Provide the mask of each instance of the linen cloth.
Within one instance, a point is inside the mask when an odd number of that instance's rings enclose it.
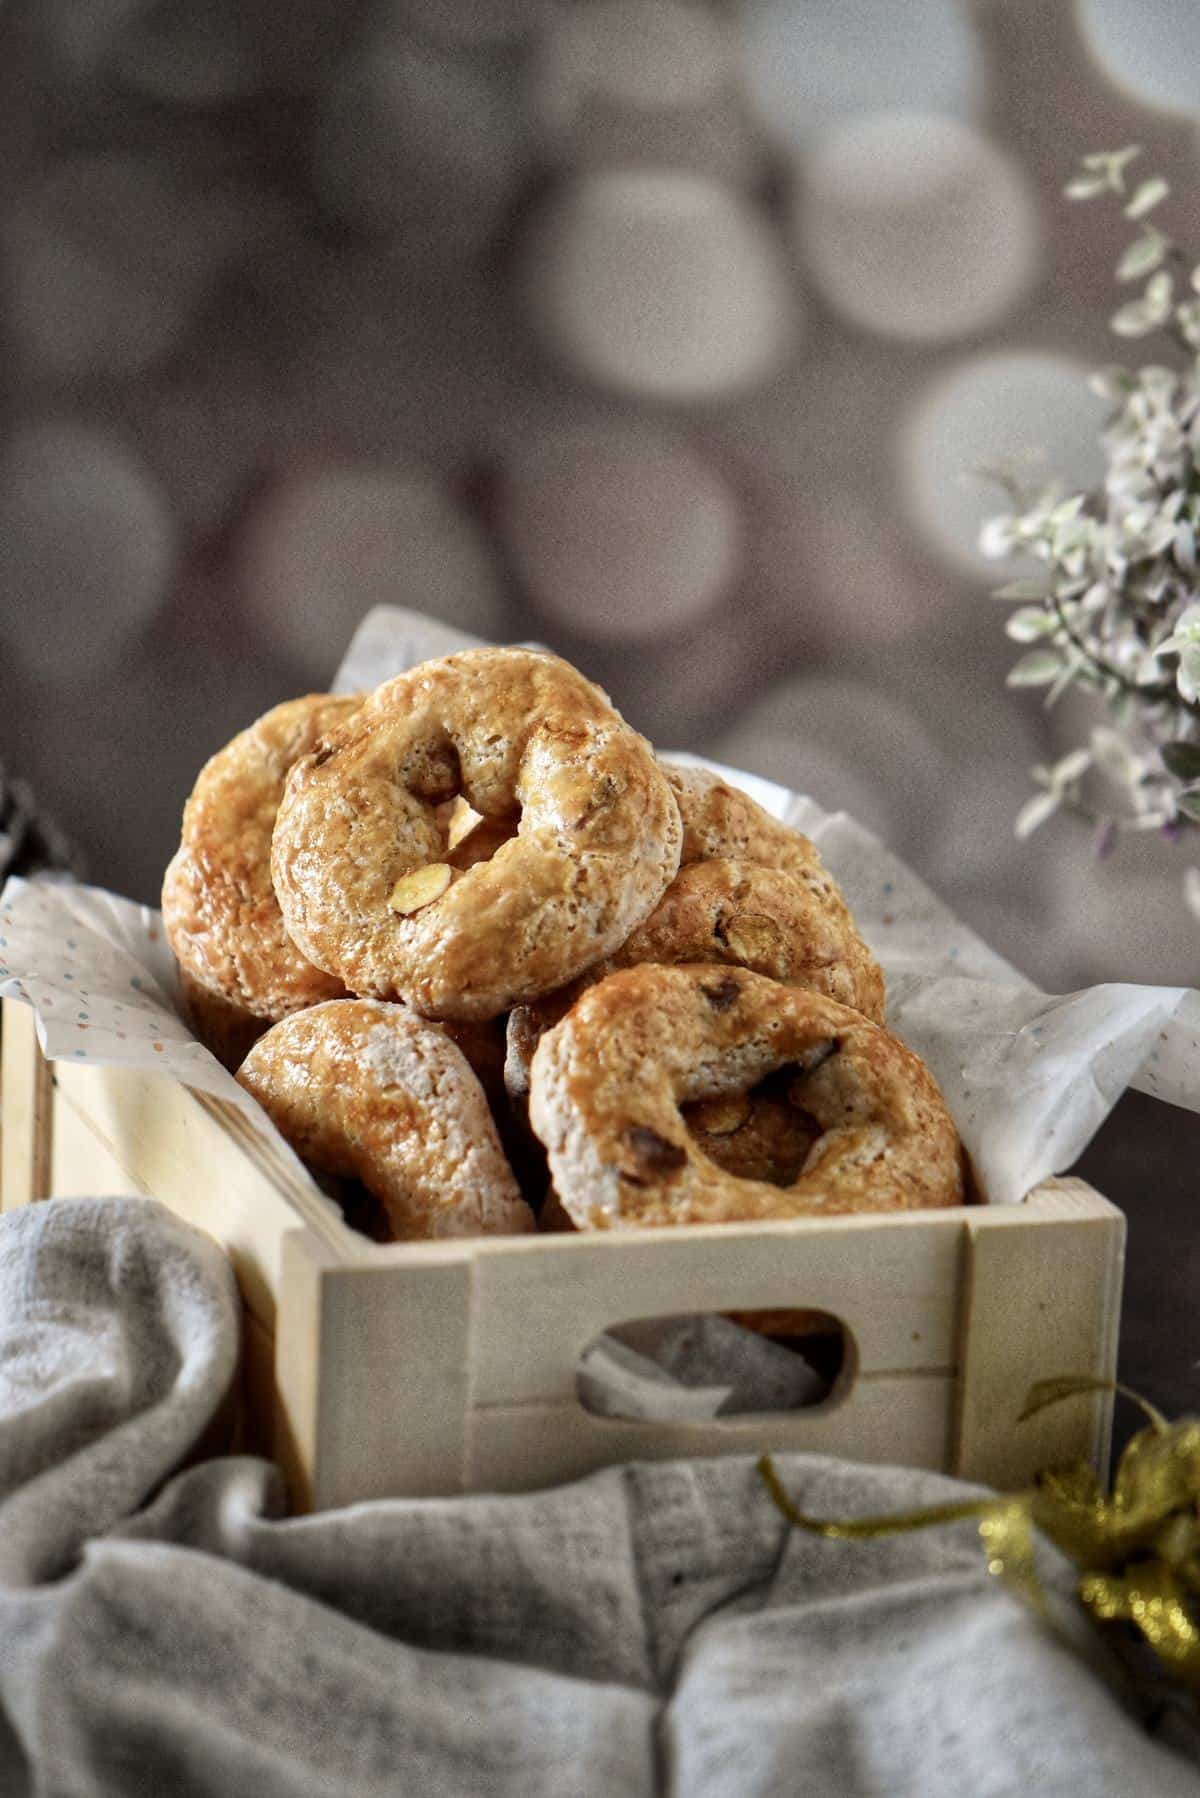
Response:
[[[1112,1667],[1084,1628],[1072,1649],[988,1576],[972,1525],[864,1542],[830,1542],[788,1531],[746,1458],[623,1466],[556,1490],[521,1496],[382,1502],[288,1520],[278,1470],[251,1457],[202,1458],[236,1373],[238,1309],[230,1268],[215,1245],[148,1199],[51,1200],[0,1222],[0,1790],[6,1797],[379,1798],[384,1794],[514,1797],[858,1798],[911,1794],[915,1798],[1126,1798],[1132,1793],[1197,1798],[1196,1765],[1145,1733]],[[967,1489],[932,1476],[789,1455],[778,1465],[797,1502],[818,1515],[864,1514],[933,1501]],[[1066,1570],[1052,1562],[1047,1577],[1065,1591]]]

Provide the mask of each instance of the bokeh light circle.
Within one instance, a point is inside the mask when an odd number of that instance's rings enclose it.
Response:
[[[801,151],[846,117],[907,106],[966,118],[978,109],[984,92],[981,60],[975,32],[954,0],[808,0],[807,0],[755,0],[742,14],[745,80],[753,106],[776,140]]]
[[[523,294],[535,324],[569,365],[601,383],[649,398],[680,401],[714,398],[750,387],[766,377],[786,353],[794,324],[794,301],[781,248],[766,220],[732,191],[701,176],[682,171],[638,169],[603,171],[570,184],[548,203],[526,243]]]
[[[116,438],[82,424],[47,420],[23,427],[0,449],[0,635],[17,663],[39,679],[70,678],[86,673],[102,674],[119,667],[131,644],[161,603],[173,561],[176,535],[163,498],[147,471]]]
[[[370,45],[343,70],[324,99],[314,142],[313,179],[318,198],[331,214],[371,232],[389,236],[411,266],[453,264],[481,247],[510,201],[523,165],[523,127],[515,84],[509,70],[448,54],[433,46],[392,37]]]
[[[899,848],[917,841],[925,831],[950,765],[934,735],[904,701],[881,685],[839,676],[804,675],[779,684],[754,705],[721,740],[722,759],[767,775],[812,796],[828,809],[844,809]]]
[[[1088,365],[1044,353],[1016,351],[969,358],[936,379],[918,400],[898,438],[896,449],[899,479],[912,516],[927,540],[956,566],[977,576],[991,575],[999,586],[1007,576],[1006,568],[985,558],[978,547],[979,530],[987,519],[1007,509],[1006,497],[996,483],[979,477],[981,467],[1017,463],[1037,481],[1060,479],[1066,492],[1089,488],[1102,481],[1105,465],[1098,435],[1110,408],[1087,387]]]
[[[694,171],[737,185],[750,185],[763,170],[764,146],[749,117],[737,75],[737,38],[731,23],[705,7],[668,0],[600,0],[596,5],[564,7],[553,13],[533,46],[528,82],[531,125],[543,153],[553,164],[586,171],[610,167],[667,167]]]
[[[899,827],[887,795],[874,787],[852,760],[837,749],[816,741],[801,741],[792,736],[738,726],[723,734],[712,747],[713,756],[723,764],[763,776],[810,798],[830,812],[845,811],[884,840],[896,842]]]
[[[4,224],[9,322],[15,347],[35,373],[63,378],[136,375],[160,361],[178,342],[222,249],[217,217],[191,212],[158,168],[131,155],[91,155],[64,159],[22,192]]]
[[[1036,270],[1040,235],[1035,207],[1025,181],[1012,161],[981,133],[953,118],[908,111],[862,117],[833,132],[814,152],[806,168],[798,229],[808,268],[827,302],[855,325],[886,336],[933,341],[978,330],[996,322],[1028,286]]]
[[[1200,9],[1186,0],[1079,0],[1077,15],[1080,29],[1089,51],[1117,86],[1143,101],[1169,111],[1200,114]]]
[[[390,604],[427,612],[445,622],[486,637],[503,637],[505,612],[500,584],[487,546],[470,519],[435,481],[411,471],[355,466],[291,472],[264,493],[247,524],[238,553],[238,576],[245,603],[267,638],[295,658],[314,682],[329,682],[361,617],[375,605]]]
[[[771,618],[788,631],[858,658],[901,650],[909,640],[960,614],[963,596],[952,581],[933,581],[925,569],[918,569],[897,519],[882,511],[875,494],[841,479],[819,472],[758,508],[753,519],[752,540],[756,587]]]
[[[638,422],[591,425],[545,434],[514,455],[504,474],[501,525],[518,577],[548,615],[578,631],[603,639],[634,640],[659,636],[697,621],[718,601],[734,579],[742,541],[736,500],[718,471],[680,437]]]

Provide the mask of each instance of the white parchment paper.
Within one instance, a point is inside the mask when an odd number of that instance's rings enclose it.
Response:
[[[1016,1203],[1041,1179],[1072,1165],[1125,1088],[1132,1084],[1179,1105],[1200,1110],[1200,994],[1188,989],[1109,984],[1064,996],[1048,996],[1037,990],[949,911],[909,868],[845,813],[827,813],[810,799],[746,772],[719,768],[773,814],[811,837],[845,893],[861,930],[884,967],[890,1028],[930,1063],[971,1156],[982,1195],[992,1203]],[[57,880],[10,881],[0,896],[0,994],[27,1000],[36,1010],[40,1040],[47,1057],[125,1064],[159,1072],[236,1102],[260,1129],[271,1129],[261,1111],[190,1033],[177,1011],[174,968],[156,912],[100,890]],[[381,606],[366,615],[331,686],[340,693],[365,689],[425,659],[475,645],[476,639],[415,613]]]

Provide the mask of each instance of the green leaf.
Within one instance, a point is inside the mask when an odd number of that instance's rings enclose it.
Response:
[[[1055,680],[1063,668],[1062,658],[1056,651],[1049,649],[1037,649],[1022,657],[1009,672],[1005,685],[1014,688],[1044,686]]]
[[[1163,745],[1161,752],[1162,761],[1169,772],[1178,779],[1188,782],[1200,782],[1200,744],[1184,740],[1176,740]]]
[[[1060,802],[1060,795],[1055,792],[1044,792],[1033,796],[1020,810],[1014,822],[1014,833],[1019,840],[1024,840],[1050,818],[1058,809]]]
[[[1050,771],[1051,784],[1060,791],[1079,780],[1087,773],[1093,764],[1093,756],[1090,748],[1080,748],[1069,753],[1059,760]]]
[[[1047,708],[1052,707],[1062,695],[1077,680],[1081,665],[1079,657],[1073,657],[1064,667],[1048,691],[1045,702]]]
[[[1156,328],[1159,322],[1144,301],[1136,301],[1120,309],[1111,317],[1110,326],[1116,335],[1127,337],[1135,337],[1147,335]]]
[[[1117,279],[1122,282],[1136,279],[1149,274],[1161,266],[1166,254],[1167,241],[1160,233],[1152,232],[1138,239],[1128,247],[1117,266],[1116,273]]]
[[[1086,501],[1086,495],[1081,493],[1073,495],[1062,501],[1053,508],[1048,516],[1050,524],[1056,526],[1066,525],[1078,517]]]
[[[1193,821],[1200,822],[1200,785],[1195,785],[1186,789],[1177,796],[1176,802],[1178,810],[1186,817]]]
[[[1081,158],[1082,167],[1091,170],[1114,170],[1119,172],[1140,154],[1140,146],[1126,146],[1119,150],[1089,153]]]
[[[1007,618],[1005,630],[1010,639],[1019,643],[1030,643],[1054,634],[1059,627],[1055,617],[1040,607],[1023,607]]]
[[[1125,216],[1132,220],[1141,219],[1163,200],[1169,192],[1169,184],[1161,177],[1153,177],[1140,184],[1124,209]]]
[[[1017,579],[996,590],[993,597],[1003,600],[1041,600],[1048,597],[1047,583],[1044,577],[1035,575]]]
[[[1067,183],[1063,190],[1066,197],[1073,200],[1084,200],[1096,197],[1109,190],[1111,184],[1104,175],[1078,176]]]
[[[1134,388],[1135,382],[1128,370],[1120,365],[1109,365],[1104,368],[1093,372],[1088,378],[1088,387],[1100,397],[1115,403],[1123,401]]]
[[[1188,343],[1193,347],[1200,347],[1200,300],[1177,305],[1175,312],[1177,325]]]
[[[1152,276],[1144,291],[1144,302],[1160,320],[1166,316],[1173,296],[1174,284],[1172,275],[1167,271],[1163,270]]]

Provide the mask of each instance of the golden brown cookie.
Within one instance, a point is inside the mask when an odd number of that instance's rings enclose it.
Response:
[[[297,1154],[325,1173],[359,1179],[385,1208],[394,1238],[405,1239],[516,1233],[533,1230],[534,1221],[503,1155],[483,1092],[462,1054],[441,1030],[402,1007],[371,1000],[346,1000],[322,1004],[288,1017],[268,1031],[252,1049],[235,1077],[260,1103]]]
[[[824,880],[836,893],[836,886],[822,865],[816,848],[806,836],[775,819],[744,792],[708,769],[681,766],[666,761],[659,763],[675,795],[683,824],[682,867],[697,861],[721,858],[781,869],[804,879]]]
[[[781,982],[828,995],[881,1023],[884,1015],[883,977],[833,882],[825,877],[817,853],[807,839],[798,838],[809,878],[779,869],[724,859],[702,860],[682,867],[653,913],[620,947],[564,991],[513,1009],[509,1019],[505,1075],[509,1093],[516,1099],[528,1093],[529,1065],[541,1035],[561,1019],[585,988],[617,969],[648,963],[667,965],[707,962],[746,967]]]
[[[744,970],[721,966],[644,966],[616,972],[583,994],[569,1014],[540,1042],[532,1063],[530,1121],[548,1155],[554,1185],[564,1209],[582,1228],[623,1228],[956,1205],[963,1201],[961,1146],[936,1084],[925,1064],[888,1032],[847,1006]],[[798,1177],[786,1188],[729,1174],[703,1153],[687,1129],[680,1107],[747,1092],[784,1067],[794,1071],[788,1091],[820,1129]]]
[[[272,855],[274,882],[288,930],[307,955],[358,993],[405,1000],[432,1018],[487,1018],[560,986],[622,942],[655,905],[677,869],[681,837],[678,807],[647,743],[623,721],[600,690],[557,657],[528,651],[491,649],[465,652],[419,666],[378,688],[357,714],[292,769],[275,828]],[[448,833],[441,808],[460,794],[485,821],[518,818],[517,834],[465,870],[448,859]]]
[[[287,934],[270,878],[270,846],[275,817],[289,768],[318,745],[325,731],[349,717],[359,706],[360,698],[310,695],[273,708],[207,761],[184,808],[181,845],[166,871],[162,895],[163,928],[180,968],[189,1008],[203,1037],[226,1062],[239,1041],[249,1041],[258,1029],[300,1008],[344,994],[341,981],[311,964]]]

